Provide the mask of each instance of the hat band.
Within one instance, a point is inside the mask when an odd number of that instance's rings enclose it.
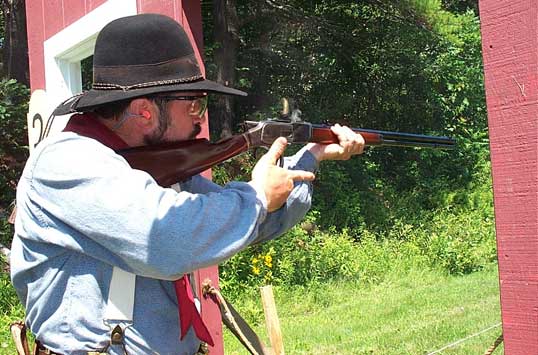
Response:
[[[94,66],[94,77],[93,90],[119,90],[126,91],[135,89],[183,83],[195,81],[203,78],[194,54],[188,56],[157,64],[139,65],[131,65],[104,67]]]
[[[197,76],[194,76],[190,78],[175,79],[150,82],[136,84],[134,85],[124,86],[116,84],[102,83],[96,83],[91,87],[95,90],[118,90],[127,91],[135,89],[145,88],[149,87],[170,85],[183,83],[190,82],[203,78],[202,74]]]

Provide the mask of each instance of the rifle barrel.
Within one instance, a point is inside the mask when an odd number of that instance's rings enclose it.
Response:
[[[379,145],[407,147],[420,147],[444,149],[451,149],[455,148],[456,142],[454,139],[443,136],[434,136],[418,134],[368,129],[356,128],[351,128],[353,131],[362,135],[365,141],[366,145],[373,146]],[[313,132],[313,141],[325,144],[338,141],[337,137],[330,130],[330,126],[324,125],[312,124]]]
[[[456,142],[453,138],[442,136],[434,136],[418,134],[408,133],[402,133],[398,132],[377,130],[365,129],[355,129],[354,127],[353,131],[360,133],[371,133],[381,135],[383,143],[387,145],[398,142],[404,143],[409,142],[420,143],[420,142],[432,144],[438,144],[442,146],[447,146],[451,147],[455,146]]]

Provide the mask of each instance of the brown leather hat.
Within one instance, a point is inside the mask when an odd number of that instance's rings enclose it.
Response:
[[[93,85],[91,90],[75,96],[58,106],[54,111],[55,116],[75,112],[88,112],[104,104],[164,92],[187,91],[199,91],[242,96],[247,96],[245,92],[228,87],[206,79],[202,75],[189,39],[183,28],[174,20],[166,16],[158,14],[141,14],[114,20],[105,26],[98,35],[95,46],[93,62]]]

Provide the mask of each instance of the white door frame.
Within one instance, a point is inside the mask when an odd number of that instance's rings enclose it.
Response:
[[[61,102],[77,93],[82,92],[81,60],[93,54],[96,38],[100,30],[108,23],[118,18],[137,14],[137,0],[109,0],[59,32],[44,42],[44,54],[46,89],[50,112]],[[65,126],[55,122],[53,132]]]

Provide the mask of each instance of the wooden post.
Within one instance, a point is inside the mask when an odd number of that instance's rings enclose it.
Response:
[[[505,353],[511,355],[538,354],[538,122],[538,2],[534,0],[481,0],[479,4],[485,77],[485,81],[492,166],[501,303]]]
[[[274,300],[273,290],[271,284],[260,288],[266,323],[266,325],[270,340],[273,354],[276,355],[285,355],[284,350],[281,331],[280,325]]]

